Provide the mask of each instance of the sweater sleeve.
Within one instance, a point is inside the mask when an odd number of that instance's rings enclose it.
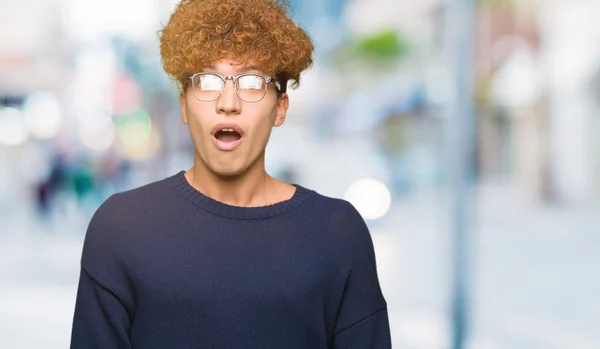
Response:
[[[350,267],[337,317],[333,342],[333,349],[386,349],[391,348],[391,339],[387,309],[387,304],[381,290],[377,272],[374,248],[370,233],[364,221],[355,208],[351,207],[350,213],[347,217],[345,225],[349,232],[348,236],[352,241],[353,248],[350,249],[349,263]]]
[[[114,293],[100,284],[95,280],[83,269],[81,269],[76,301],[70,348],[75,349],[100,348],[109,348],[122,349],[131,348],[129,340],[129,335],[130,325],[129,316],[123,303]]]
[[[93,216],[86,233],[82,252],[80,276],[78,285],[71,336],[71,349],[103,348],[126,349],[131,348],[129,336],[133,311],[133,292],[126,272],[123,247],[123,209],[116,204],[113,196],[103,203]]]

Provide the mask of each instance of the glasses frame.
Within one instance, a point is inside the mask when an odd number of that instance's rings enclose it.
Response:
[[[249,103],[257,103],[262,101],[266,95],[268,84],[273,81],[275,85],[278,90],[281,91],[281,86],[279,82],[274,78],[269,76],[257,73],[245,73],[234,76],[228,76],[216,73],[210,72],[199,72],[190,76],[189,78],[191,82],[194,96],[198,101],[205,102],[211,102],[215,101],[220,98],[225,88],[226,82],[228,80],[232,80],[236,94],[240,100]],[[238,79],[245,76],[259,76],[263,78],[266,82],[265,87],[263,91],[263,96],[257,101],[247,101],[240,97],[238,89],[236,83]],[[198,98],[195,91],[195,86],[194,81],[195,77],[202,75],[212,75],[217,76],[221,78],[223,82],[222,88],[219,94],[216,98],[209,100],[203,100]]]

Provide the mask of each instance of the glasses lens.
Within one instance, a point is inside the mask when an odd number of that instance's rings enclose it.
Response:
[[[267,84],[265,78],[259,75],[250,75],[246,75],[239,77],[236,83],[236,87],[239,98],[247,102],[257,102],[263,99],[266,92],[266,88]]]
[[[196,98],[202,101],[212,101],[217,99],[220,95],[223,89],[223,80],[219,76],[212,74],[201,74],[195,76],[193,81],[194,93]]]

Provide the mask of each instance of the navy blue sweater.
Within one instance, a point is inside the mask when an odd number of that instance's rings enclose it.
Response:
[[[329,198],[298,185],[293,196],[285,201],[262,207],[240,207],[228,205],[208,197],[191,186],[182,172],[139,188],[110,196],[94,214],[85,237],[72,331],[71,348],[201,349],[313,349],[328,348],[385,349],[391,347],[386,301],[380,289],[372,240],[364,221],[354,207],[345,200]]]

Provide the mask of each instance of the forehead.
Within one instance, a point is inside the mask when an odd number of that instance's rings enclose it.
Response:
[[[265,74],[255,62],[251,59],[245,60],[236,59],[232,58],[222,58],[210,64],[207,64],[202,67],[202,70],[205,71],[215,72],[226,75],[233,75],[245,73],[260,73]]]

